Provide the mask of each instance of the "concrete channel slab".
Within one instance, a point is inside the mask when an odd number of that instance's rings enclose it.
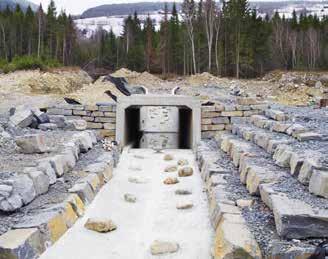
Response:
[[[151,254],[151,244],[156,240],[178,243],[179,247],[177,252],[159,256],[160,258],[185,259],[211,258],[211,249],[214,238],[214,232],[210,222],[206,195],[203,191],[204,186],[197,168],[193,152],[189,150],[167,150],[161,154],[149,149],[125,149],[117,168],[113,172],[113,179],[103,187],[86,211],[84,216],[59,240],[42,255],[40,259],[70,259],[74,258],[85,259],[95,258],[100,259],[136,259],[159,258]],[[194,172],[193,176],[180,178],[178,185],[163,185],[164,178],[177,176],[177,172],[165,173],[165,169],[168,165],[177,164],[179,159],[187,159]],[[117,230],[105,234],[95,232],[85,229],[84,225],[88,218],[100,218],[110,218],[117,226]],[[179,211],[176,207],[178,203],[193,202],[193,208]],[[175,195],[176,189],[184,189],[193,190],[191,195]],[[126,202],[123,197],[127,193],[132,194],[137,198],[135,203]],[[146,180],[141,184],[136,184],[128,181],[130,177]],[[173,155],[174,160],[164,161],[163,157],[167,153]],[[133,170],[135,164],[139,166],[140,170]]]

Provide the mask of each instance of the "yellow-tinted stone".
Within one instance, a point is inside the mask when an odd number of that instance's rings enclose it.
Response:
[[[78,218],[77,214],[76,214],[71,205],[69,202],[66,202],[65,206],[65,210],[63,214],[63,217],[66,223],[66,225],[68,228],[72,227]]]
[[[50,234],[50,238],[53,244],[54,243],[67,231],[67,228],[66,223],[62,214],[59,214],[55,216],[48,222],[48,229]]]
[[[251,233],[247,227],[245,222],[241,215],[229,214],[223,214],[216,231],[214,249],[214,258],[217,259],[229,258],[258,259],[262,258],[261,252],[259,247],[256,241]]]

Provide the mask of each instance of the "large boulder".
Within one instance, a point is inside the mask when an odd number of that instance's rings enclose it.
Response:
[[[275,195],[271,195],[271,199],[274,215],[276,227],[278,233],[281,237],[289,239],[322,238],[327,237],[328,229],[328,213],[324,210],[317,209],[313,209],[310,205],[300,200],[291,199],[284,195],[277,195],[273,194]]]
[[[25,154],[44,153],[48,151],[49,150],[47,146],[46,147],[45,139],[44,135],[40,134],[31,134],[27,135],[21,136],[16,137],[16,145],[20,148],[20,152],[24,153]]]

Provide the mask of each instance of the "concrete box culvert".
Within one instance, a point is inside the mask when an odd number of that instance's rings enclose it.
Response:
[[[118,98],[116,118],[116,139],[122,147],[130,145],[136,148],[157,148],[168,149],[172,148],[195,149],[201,137],[201,129],[200,125],[201,119],[201,108],[200,101],[196,98],[185,96],[161,95],[140,95],[138,96],[124,96]]]

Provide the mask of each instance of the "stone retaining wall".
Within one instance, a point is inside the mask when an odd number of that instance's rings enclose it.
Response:
[[[215,136],[219,133],[223,131],[231,131],[233,123],[240,122],[246,122],[250,116],[255,115],[263,114],[265,109],[266,109],[270,106],[268,104],[264,104],[260,99],[254,98],[244,97],[246,98],[239,97],[235,104],[228,104],[220,102],[211,103],[211,105],[203,105],[201,109],[201,126],[202,138],[210,138]]]
[[[116,120],[116,104],[112,103],[101,103],[96,105],[62,105],[54,107],[49,107],[47,110],[48,115],[63,115],[68,119],[81,120],[85,120],[87,123],[87,128],[89,129],[98,130],[101,136],[106,137],[110,137],[115,138]]]

